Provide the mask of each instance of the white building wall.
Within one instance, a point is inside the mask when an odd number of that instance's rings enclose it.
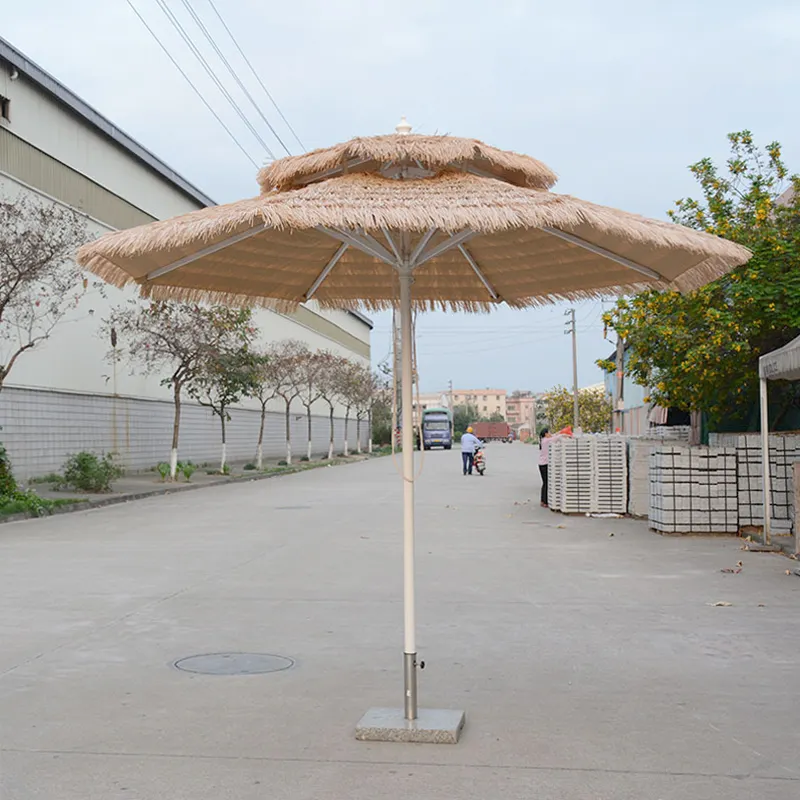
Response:
[[[185,213],[202,206],[131,155],[123,148],[98,131],[94,130],[76,115],[68,112],[52,97],[23,75],[12,81],[7,70],[0,70],[0,93],[10,100],[11,123],[8,128],[12,133],[123,198],[136,207],[159,219]]]

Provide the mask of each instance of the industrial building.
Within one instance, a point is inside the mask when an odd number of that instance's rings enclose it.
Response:
[[[29,195],[71,207],[85,215],[91,237],[210,206],[214,201],[7,42],[0,38],[0,197],[8,199]],[[135,298],[135,291],[121,291],[109,286],[100,291],[91,288],[49,339],[18,359],[0,396],[0,437],[8,450],[17,476],[23,478],[58,470],[68,454],[83,450],[115,453],[128,468],[147,468],[168,457],[172,422],[172,400],[159,375],[141,376],[125,365],[108,363],[109,342],[100,338],[101,324],[112,308]],[[324,311],[310,304],[288,315],[258,309],[254,317],[264,342],[288,338],[300,340],[313,349],[324,349],[369,365],[371,321],[357,312]],[[219,449],[219,427],[207,409],[186,399],[181,432],[180,457],[201,461],[215,459]],[[255,451],[259,413],[246,405],[233,409],[227,450],[231,459],[250,459]],[[266,424],[265,455],[276,457],[283,453],[283,420],[276,408]],[[314,452],[327,451],[328,424],[326,407],[320,407],[314,426]],[[305,443],[305,420],[300,406],[293,418],[296,445]],[[337,417],[338,437],[343,436],[343,419]],[[355,425],[351,426],[351,447],[355,445]],[[0,349],[10,342],[0,338]]]

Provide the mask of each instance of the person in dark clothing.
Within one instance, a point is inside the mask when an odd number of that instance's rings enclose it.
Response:
[[[540,444],[539,469],[542,480],[541,494],[540,497],[541,505],[544,509],[548,507],[548,476],[549,448],[551,436],[549,430],[545,428],[540,432]]]

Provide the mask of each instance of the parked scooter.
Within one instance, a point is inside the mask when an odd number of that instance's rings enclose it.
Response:
[[[485,472],[486,468],[485,455],[482,447],[476,447],[474,454],[473,466],[479,476],[483,476]]]

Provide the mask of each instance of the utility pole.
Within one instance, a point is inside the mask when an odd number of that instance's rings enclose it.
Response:
[[[575,433],[580,428],[579,407],[579,395],[578,382],[577,359],[577,336],[575,314],[575,309],[572,308],[565,311],[565,316],[569,317],[565,330],[565,334],[572,334],[573,376],[573,427]]]
[[[615,420],[614,430],[618,433],[624,433],[624,341],[618,333],[616,353],[616,391],[614,416]]]
[[[449,404],[451,416],[451,437],[454,436],[454,413],[455,411],[453,397],[453,382],[451,379],[449,382]]]

